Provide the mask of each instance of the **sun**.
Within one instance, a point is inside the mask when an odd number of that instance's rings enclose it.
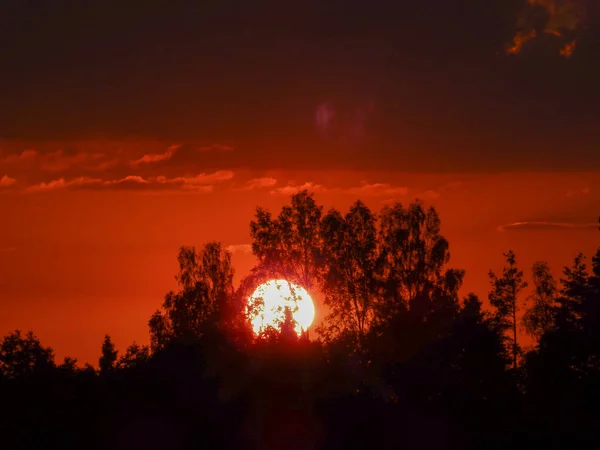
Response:
[[[294,329],[299,336],[309,328],[315,317],[315,308],[312,298],[304,288],[294,283],[281,279],[268,281],[259,285],[248,299],[247,312],[254,333],[258,334],[270,326],[278,329],[285,316],[285,309],[289,307],[295,324]]]

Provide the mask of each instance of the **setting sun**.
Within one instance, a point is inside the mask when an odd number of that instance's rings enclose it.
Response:
[[[315,311],[313,300],[304,288],[294,283],[282,279],[268,281],[258,286],[248,300],[248,314],[254,333],[258,334],[269,326],[277,329],[284,319],[286,307],[290,309],[295,325],[294,329],[298,335],[309,328],[314,319]]]

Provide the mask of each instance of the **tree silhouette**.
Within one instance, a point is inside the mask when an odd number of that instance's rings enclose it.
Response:
[[[73,375],[77,373],[78,371],[77,362],[77,358],[65,357],[62,364],[60,364],[57,368],[64,373],[68,375]]]
[[[177,291],[167,293],[161,308],[149,320],[151,350],[134,342],[120,355],[108,334],[104,338],[99,361],[101,378],[90,364],[78,369],[76,359],[67,357],[57,366],[51,349],[43,346],[33,333],[12,332],[0,341],[0,440],[2,448],[217,448],[306,448],[331,450],[351,448],[538,449],[565,448],[576,449],[600,448],[600,249],[592,256],[589,268],[581,254],[563,272],[560,282],[555,281],[546,262],[533,265],[533,289],[521,323],[538,344],[524,354],[519,368],[517,333],[520,299],[526,285],[512,250],[505,254],[506,262],[500,276],[490,272],[489,309],[473,294],[459,298],[465,272],[449,267],[449,243],[443,238],[437,213],[416,202],[407,207],[397,204],[377,214],[359,201],[343,214],[333,208],[325,215],[309,193],[297,193],[276,219],[260,209],[251,228],[258,264],[234,292],[230,254],[213,241],[198,249],[183,246],[178,255]],[[321,290],[329,311],[323,335],[298,337],[291,307],[282,307],[279,321],[253,337],[246,311],[262,305],[245,305],[256,284],[276,277]]]
[[[199,252],[193,247],[181,247],[178,257],[179,273],[175,276],[181,289],[177,292],[170,291],[165,297],[162,307],[162,311],[156,311],[150,319],[149,323],[152,349],[156,350],[162,348],[172,339],[187,339],[200,337],[205,331],[205,325],[215,325],[234,320],[234,317],[240,308],[233,304],[235,299],[233,283],[234,270],[231,264],[231,254],[217,242],[208,242]]]
[[[513,362],[513,368],[517,369],[517,364],[519,351],[517,329],[518,326],[517,315],[519,308],[518,299],[518,295],[528,284],[523,279],[523,272],[517,268],[515,254],[511,249],[508,253],[504,254],[507,264],[503,269],[502,276],[498,278],[492,270],[489,274],[492,288],[488,296],[491,305],[495,310],[495,320],[501,328],[507,331],[512,331],[512,335],[507,335],[507,342],[511,350]]]
[[[101,349],[101,356],[99,359],[99,369],[101,375],[105,375],[109,373],[115,369],[118,353],[113,342],[112,341],[110,336],[106,333]]]
[[[147,362],[149,358],[150,352],[148,347],[143,345],[141,346],[134,341],[126,350],[125,354],[120,357],[116,363],[116,367],[120,369],[129,369],[134,367],[140,364]]]
[[[525,313],[523,317],[523,324],[527,333],[539,340],[540,337],[552,329],[555,323],[555,312],[557,292],[557,287],[554,279],[546,262],[537,262],[532,266],[534,291],[529,298],[531,306]]]
[[[448,242],[440,233],[440,220],[434,208],[430,208],[426,211],[419,201],[406,208],[398,203],[381,211],[380,230],[382,269],[385,286],[385,303],[382,304],[384,317],[390,317],[409,308],[416,310],[427,309],[418,303],[425,300],[443,275],[442,269],[449,260]]]
[[[34,374],[43,374],[55,367],[53,350],[49,347],[43,347],[37,337],[30,331],[23,337],[20,330],[16,330],[4,337],[0,346],[0,372],[7,378],[16,378]]]
[[[589,276],[585,262],[585,258],[583,254],[578,254],[575,258],[572,267],[565,267],[563,272],[564,276],[561,280],[562,287],[560,295],[557,299],[559,306],[557,319],[561,327],[566,328],[577,328],[581,325],[579,321],[582,315],[582,305],[588,292]]]
[[[379,280],[377,272],[378,264],[378,250],[376,220],[368,207],[358,200],[344,217],[336,210],[332,210],[323,218],[322,231],[326,270],[323,279],[323,290],[325,294],[325,303],[329,308],[329,313],[325,320],[326,326],[321,328],[321,332],[330,339],[343,334],[350,333],[354,335],[356,344],[359,349],[364,347],[365,336],[375,318],[375,312],[379,290],[378,284]]]
[[[319,277],[319,272],[322,264],[320,227],[321,223],[322,207],[317,205],[312,195],[305,190],[292,196],[291,204],[283,207],[277,218],[273,218],[271,213],[261,208],[257,208],[254,220],[251,221],[250,230],[252,241],[252,250],[259,262],[256,270],[265,274],[269,277],[283,278],[300,285],[310,291],[315,285]]]

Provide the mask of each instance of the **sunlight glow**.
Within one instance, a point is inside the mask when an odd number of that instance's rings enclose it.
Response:
[[[304,288],[286,280],[280,279],[268,281],[258,286],[248,300],[247,311],[254,333],[258,334],[269,326],[278,329],[285,316],[285,309],[289,308],[295,323],[295,331],[300,336],[314,321],[315,311],[313,300]]]

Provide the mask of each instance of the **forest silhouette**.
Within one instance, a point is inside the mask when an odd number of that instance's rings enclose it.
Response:
[[[439,214],[416,200],[407,206],[397,203],[376,213],[359,200],[346,211],[324,210],[306,190],[293,195],[277,215],[258,207],[249,228],[257,264],[236,289],[230,252],[218,242],[209,242],[200,248],[182,247],[178,255],[177,291],[168,292],[156,312],[149,319],[149,345],[132,344],[123,351],[116,349],[108,334],[99,345],[100,356],[96,367],[67,357],[60,364],[32,332],[13,331],[0,343],[0,448],[13,449],[434,449],[565,449],[600,448],[600,247],[589,263],[579,254],[556,280],[547,262],[536,262],[530,272],[518,265],[517,254],[507,249],[502,272],[490,274],[490,289],[486,305],[474,294],[459,297],[466,272],[450,266],[450,246],[442,234]],[[318,328],[298,337],[289,310],[281,322],[255,336],[248,322],[247,298],[260,283],[272,279],[286,279],[322,296],[326,315]],[[525,351],[519,341],[526,332],[536,344]]]

